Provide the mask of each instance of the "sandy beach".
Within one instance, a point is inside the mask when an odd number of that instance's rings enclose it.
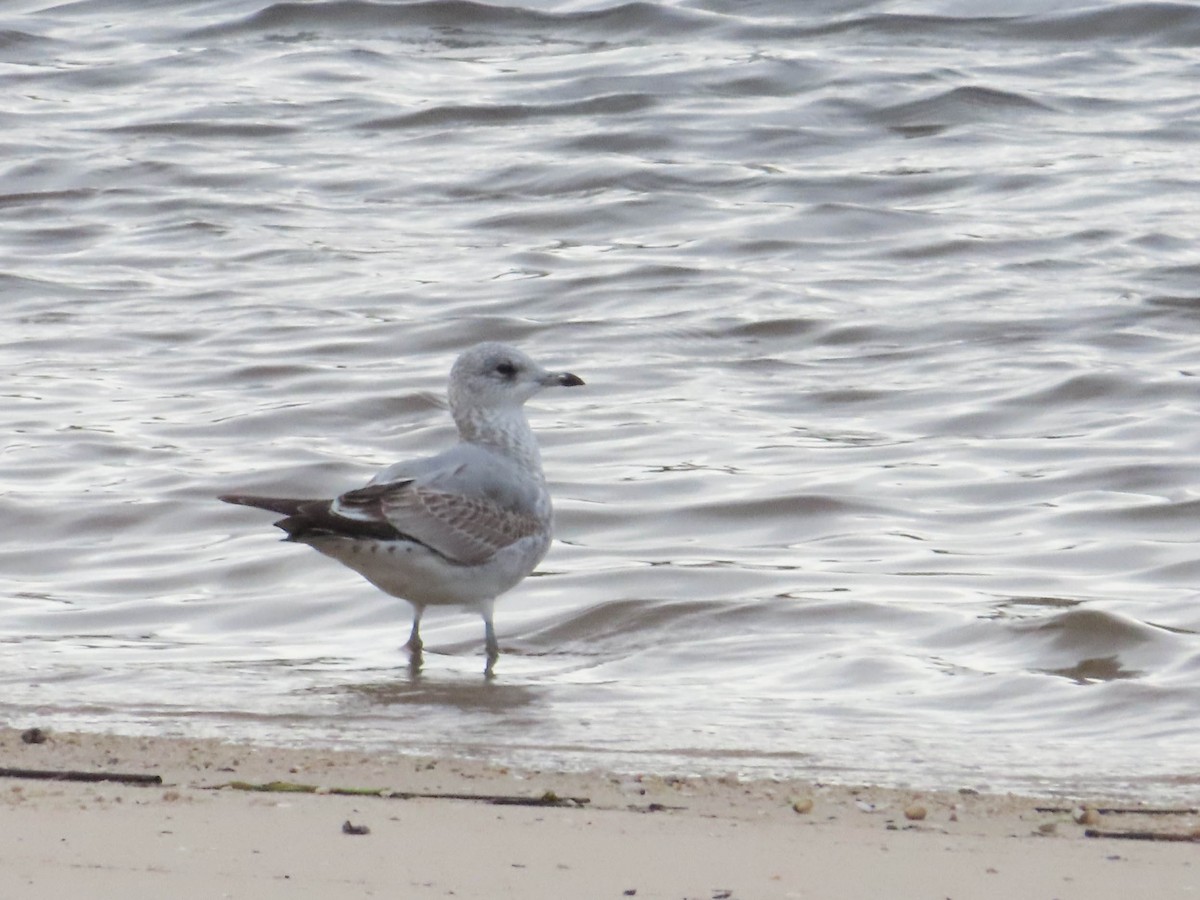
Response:
[[[1066,801],[949,790],[929,792],[728,778],[683,779],[513,770],[477,761],[264,747],[199,740],[51,732],[32,734],[0,729],[0,897],[181,898],[515,897],[752,900],[759,898],[1100,898],[1200,896],[1200,818],[1193,810],[1129,812],[1136,804],[1089,797]],[[131,776],[133,782],[65,780],[99,775]]]

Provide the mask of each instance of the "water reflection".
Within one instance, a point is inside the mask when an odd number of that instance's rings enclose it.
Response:
[[[1071,666],[1055,669],[1034,670],[1044,673],[1064,677],[1080,685],[1141,677],[1145,673],[1141,670],[1127,669],[1122,666],[1117,655],[1113,656],[1086,658]]]
[[[504,713],[527,709],[537,705],[546,690],[524,684],[514,684],[478,676],[455,678],[442,673],[434,675],[411,673],[403,677],[365,683],[346,685],[339,689],[344,695],[362,700],[373,707],[449,707],[460,711]]]

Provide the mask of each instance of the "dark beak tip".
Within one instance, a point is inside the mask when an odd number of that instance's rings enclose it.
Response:
[[[585,385],[585,382],[579,377],[571,373],[563,373],[559,379],[559,385],[568,387]]]

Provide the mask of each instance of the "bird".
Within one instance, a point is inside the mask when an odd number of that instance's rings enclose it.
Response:
[[[419,626],[427,606],[447,605],[473,608],[482,616],[485,628],[486,676],[492,676],[500,652],[494,625],[495,600],[530,574],[549,550],[552,530],[552,503],[543,472],[539,447],[524,411],[524,403],[546,388],[583,386],[584,380],[569,372],[546,370],[519,349],[496,342],[483,342],[461,352],[451,368],[448,390],[449,408],[458,431],[458,442],[434,456],[396,463],[381,470],[366,485],[330,499],[292,499],[236,493],[219,496],[223,502],[263,509],[285,516],[273,524],[285,532],[284,541],[305,544],[357,572],[377,588],[412,605],[413,619],[407,646],[414,671],[421,671],[423,646]]]

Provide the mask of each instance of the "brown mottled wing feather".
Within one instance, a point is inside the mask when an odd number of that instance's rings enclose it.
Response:
[[[362,518],[384,523],[424,544],[452,561],[468,565],[485,563],[499,550],[523,538],[537,533],[542,526],[535,517],[506,509],[484,497],[472,497],[422,488],[410,480],[370,486],[343,494],[336,502],[336,512],[351,518]]]

